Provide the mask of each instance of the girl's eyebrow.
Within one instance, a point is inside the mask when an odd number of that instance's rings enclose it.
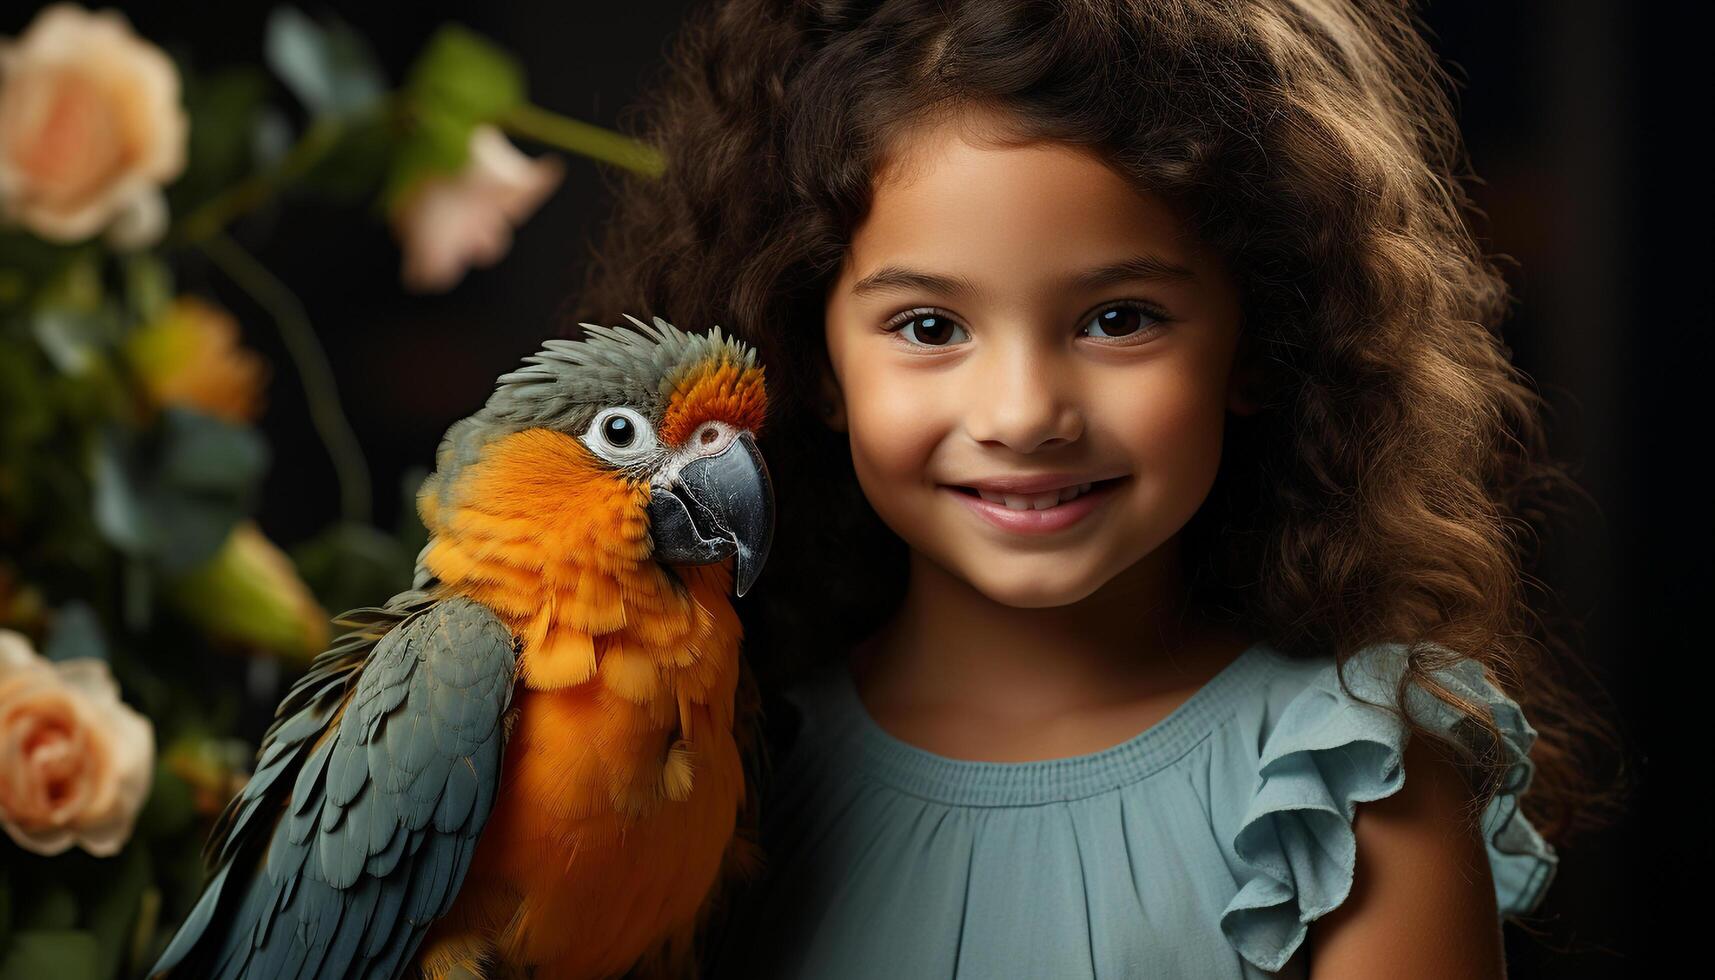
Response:
[[[850,287],[850,294],[859,298],[883,293],[912,291],[933,292],[963,298],[973,295],[977,290],[967,277],[945,275],[888,264],[861,278]],[[1188,281],[1196,279],[1194,273],[1187,268],[1152,255],[1142,254],[1124,260],[1090,269],[1069,277],[1065,284],[1068,288],[1084,290],[1131,281]]]

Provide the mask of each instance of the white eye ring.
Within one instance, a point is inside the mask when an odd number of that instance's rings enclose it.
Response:
[[[657,448],[656,436],[651,424],[641,413],[629,408],[615,407],[599,411],[592,419],[581,440],[589,450],[606,461],[621,465],[627,465],[652,456]],[[628,434],[630,441],[623,441]]]

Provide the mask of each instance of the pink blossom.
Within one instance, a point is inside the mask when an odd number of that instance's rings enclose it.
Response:
[[[441,292],[455,286],[472,266],[491,266],[510,250],[514,228],[539,207],[563,178],[563,164],[556,157],[529,158],[512,145],[496,127],[480,124],[471,135],[468,166],[456,175],[427,177],[409,191],[394,213],[394,225],[403,249],[402,279],[407,288],[419,292]]]

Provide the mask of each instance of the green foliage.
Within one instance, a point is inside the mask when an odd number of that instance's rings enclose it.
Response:
[[[306,582],[330,613],[376,604],[410,585],[416,556],[427,539],[414,503],[424,470],[406,475],[402,519],[392,532],[344,520],[294,548],[296,571],[258,531],[252,514],[271,454],[258,429],[190,407],[235,403],[256,374],[234,364],[219,329],[152,331],[160,345],[139,344],[139,329],[169,324],[186,258],[199,281],[210,265],[272,314],[304,379],[315,379],[316,337],[289,291],[224,233],[235,222],[297,192],[344,204],[392,207],[417,181],[466,166],[472,133],[480,124],[624,166],[647,152],[616,135],[527,105],[523,70],[506,51],[465,28],[447,25],[434,34],[394,92],[364,39],[343,22],[282,6],[270,17],[264,42],[266,66],[194,71],[188,52],[175,51],[189,125],[185,169],[165,190],[172,231],[160,244],[116,253],[99,234],[73,246],[46,241],[19,227],[0,227],[0,627],[19,629],[50,659],[104,657],[128,701],[151,717],[159,750],[149,795],[122,853],[98,859],[76,847],[52,858],[26,852],[0,834],[0,980],[102,980],[139,974],[193,905],[204,880],[199,845],[255,753],[235,736],[264,700],[270,708],[301,664],[305,622],[325,626],[303,598]],[[337,449],[328,419],[343,421],[335,391],[306,382],[318,431]],[[260,659],[236,663],[222,654],[235,636]],[[367,512],[367,480],[342,480],[362,503],[346,513]],[[361,452],[333,454],[361,473]],[[287,92],[305,112],[281,110]]]
[[[90,883],[90,896],[86,901],[86,922],[98,950],[95,977],[111,977],[118,975],[129,948],[132,929],[142,895],[153,879],[149,852],[142,845],[134,844],[104,863],[110,866],[102,868],[98,878]]]
[[[49,382],[36,364],[37,358],[34,350],[19,342],[0,335],[0,464],[15,462],[15,453],[39,443],[54,429],[54,413],[48,392]]]
[[[168,190],[169,209],[176,215],[185,213],[208,201],[249,174],[254,165],[255,137],[271,84],[265,72],[253,67],[237,67],[206,74],[184,73],[184,94],[186,107],[193,121],[189,135],[186,170]]]
[[[459,25],[446,25],[433,36],[411,70],[407,82],[407,90],[415,103],[472,123],[495,119],[523,101],[525,93],[524,74],[516,60],[490,41]]]
[[[191,789],[183,779],[162,767],[157,767],[149,798],[139,815],[138,830],[152,837],[169,837],[188,829],[196,818]]]
[[[111,858],[99,858],[74,850],[50,858],[27,853],[6,842],[0,845],[0,865],[8,870],[0,894],[8,894],[11,907],[9,933],[0,945],[0,980],[34,980],[46,977],[83,977],[100,980],[116,977],[127,968],[131,937],[141,898],[153,877],[147,848],[135,843]]]
[[[410,123],[409,132],[400,146],[384,194],[386,206],[395,206],[416,183],[428,176],[457,172],[467,161],[471,133],[478,124],[495,121],[525,101],[525,79],[520,65],[501,49],[475,33],[455,24],[439,29],[411,69],[405,87]]]
[[[48,307],[39,310],[30,320],[35,338],[58,370],[68,375],[79,375],[95,369],[99,363],[115,345],[119,336],[119,325],[107,310],[86,311],[68,307]]]
[[[303,189],[333,203],[351,206],[359,205],[376,197],[396,155],[398,140],[396,120],[388,104],[380,104],[366,111],[336,120],[326,119],[315,124],[328,128],[327,147],[318,157],[304,167],[296,182]]]
[[[357,607],[374,605],[411,586],[415,552],[408,553],[397,538],[368,525],[353,522],[336,524],[291,551],[294,562],[324,608],[334,615]]]
[[[388,99],[387,82],[366,40],[336,17],[319,24],[293,7],[278,7],[268,19],[264,53],[269,66],[309,112],[313,120],[301,146],[310,149],[282,161],[297,185],[338,203],[356,204],[375,195],[394,157],[397,134]]]
[[[59,980],[102,980],[98,965],[102,958],[96,937],[90,931],[70,929],[20,929],[14,933],[0,958],[0,980],[37,980],[44,977],[53,977]]]
[[[106,661],[108,657],[106,642],[94,611],[87,602],[73,601],[60,609],[56,616],[53,631],[41,653],[52,661],[91,658]]]
[[[41,283],[54,280],[75,259],[88,253],[83,246],[67,246],[45,241],[20,231],[0,228],[0,311],[21,309],[34,299],[36,289]]]
[[[33,329],[30,322],[17,317],[0,320],[0,554],[15,562],[24,562],[30,578],[43,584],[76,583],[86,589],[98,579],[107,559],[107,548],[95,532],[87,477],[79,449],[91,429],[112,415],[120,398],[104,354],[93,361],[86,375],[69,375],[57,370],[41,343],[41,334],[55,331]]]
[[[344,115],[369,109],[383,96],[388,85],[366,41],[348,26],[333,18],[323,27],[292,6],[277,7],[269,16],[265,38],[265,57],[270,67],[313,115]]]
[[[108,541],[122,552],[151,560],[168,573],[182,573],[212,557],[240,518],[248,514],[270,453],[256,431],[177,406],[164,409],[159,430],[138,434],[111,425],[100,436],[91,458],[97,523]]]
[[[122,265],[123,286],[126,309],[132,322],[146,323],[154,320],[166,311],[174,296],[174,279],[170,267],[159,257],[146,252],[137,252],[124,258]]]

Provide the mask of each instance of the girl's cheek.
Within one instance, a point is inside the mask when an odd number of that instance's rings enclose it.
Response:
[[[949,399],[945,384],[937,386],[931,373],[876,368],[850,372],[844,388],[848,428],[855,456],[861,455],[877,477],[922,485],[937,446],[947,437],[949,425],[957,423],[944,402]]]
[[[911,546],[921,548],[934,536],[932,508],[935,474],[932,465],[937,447],[945,441],[957,419],[946,412],[946,393],[938,390],[929,376],[918,377],[907,371],[875,370],[848,370],[842,382],[848,433],[854,468],[863,493],[880,519]]]
[[[1226,415],[1224,392],[1196,372],[1178,371],[1155,377],[1150,384],[1131,386],[1129,395],[1116,389],[1104,400],[1120,410],[1109,416],[1113,437],[1125,445],[1138,478],[1136,519],[1151,526],[1151,538],[1163,540],[1180,529],[1202,505],[1213,486],[1220,462]]]

